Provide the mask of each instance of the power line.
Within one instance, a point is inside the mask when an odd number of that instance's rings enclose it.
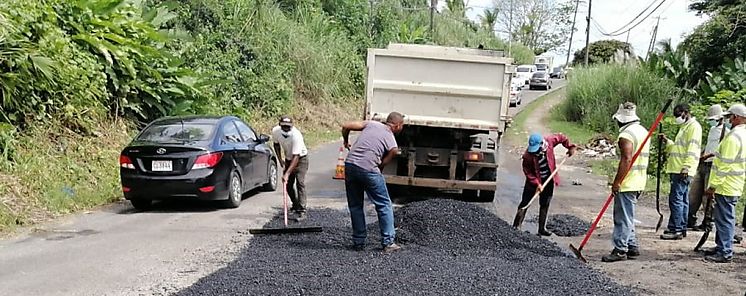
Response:
[[[625,34],[638,26],[646,20],[666,2],[666,0],[663,0],[652,10],[642,19],[637,22],[636,24],[624,31],[615,33],[605,34],[603,35],[613,37],[620,36],[624,34]]]
[[[611,34],[615,34],[621,31],[626,27],[634,22],[641,16],[651,8],[658,0],[653,0],[650,4],[637,15],[631,20],[629,22],[618,29],[612,32]],[[666,1],[667,0],[663,0],[661,3]]]

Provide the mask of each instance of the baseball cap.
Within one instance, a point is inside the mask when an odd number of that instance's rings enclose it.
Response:
[[[741,117],[746,117],[746,106],[743,104],[737,103],[737,104],[730,105],[732,106],[722,115],[735,115]]]
[[[282,116],[279,121],[279,125],[282,126],[293,126],[293,122],[291,118],[287,116]]]
[[[542,146],[544,140],[542,135],[538,133],[532,133],[529,138],[527,151],[530,153],[534,153],[538,151]]]

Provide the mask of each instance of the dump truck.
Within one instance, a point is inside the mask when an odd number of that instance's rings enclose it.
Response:
[[[498,154],[501,138],[509,121],[508,108],[511,78],[515,72],[512,59],[503,57],[502,52],[465,48],[404,44],[391,44],[386,48],[368,50],[367,68],[365,120],[384,121],[390,112],[395,111],[404,114],[404,129],[395,137],[399,147],[399,154],[382,172],[391,191],[415,187],[421,187],[452,190],[462,193],[467,200],[489,202],[494,199],[497,183]]]

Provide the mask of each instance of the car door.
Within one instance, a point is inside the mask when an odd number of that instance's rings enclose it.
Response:
[[[268,158],[265,154],[263,143],[259,143],[257,135],[248,125],[241,121],[236,121],[236,123],[238,130],[249,150],[250,164],[249,171],[251,175],[250,179],[253,186],[258,186],[266,183]]]
[[[236,125],[233,120],[231,120],[224,123],[222,127],[223,135],[223,139],[230,150],[238,169],[241,173],[243,188],[245,191],[249,181],[248,177],[251,175],[250,171],[250,165],[251,157],[250,148],[244,143]]]

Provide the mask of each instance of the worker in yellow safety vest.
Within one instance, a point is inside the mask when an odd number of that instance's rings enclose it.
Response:
[[[712,262],[725,263],[732,261],[733,255],[733,240],[735,229],[735,208],[738,197],[742,196],[746,178],[746,106],[742,104],[733,104],[726,113],[727,118],[726,126],[732,126],[732,130],[728,133],[720,144],[715,155],[709,181],[707,194],[715,197],[715,206],[713,214],[716,230],[716,248],[705,251],[705,259]]]
[[[688,196],[691,182],[697,171],[698,167],[701,150],[702,130],[701,126],[691,114],[688,104],[679,104],[674,109],[673,115],[675,119],[676,124],[681,126],[673,142],[663,134],[659,135],[667,142],[666,151],[668,154],[668,159],[665,170],[670,176],[671,187],[669,197],[669,204],[670,214],[667,229],[660,238],[666,240],[679,240],[686,236],[689,200]]]
[[[642,145],[647,136],[648,132],[640,123],[640,119],[636,114],[636,105],[630,102],[620,105],[617,112],[613,117],[620,129],[618,140],[620,155],[616,176],[612,185],[612,191],[614,195],[614,203],[613,214],[614,226],[612,236],[612,243],[614,247],[610,254],[602,257],[602,262],[614,262],[628,259],[633,259],[640,255],[639,247],[635,231],[635,207],[637,200],[646,187],[647,177],[647,169],[649,161],[649,141]],[[624,175],[636,151],[642,148],[630,171]]]

